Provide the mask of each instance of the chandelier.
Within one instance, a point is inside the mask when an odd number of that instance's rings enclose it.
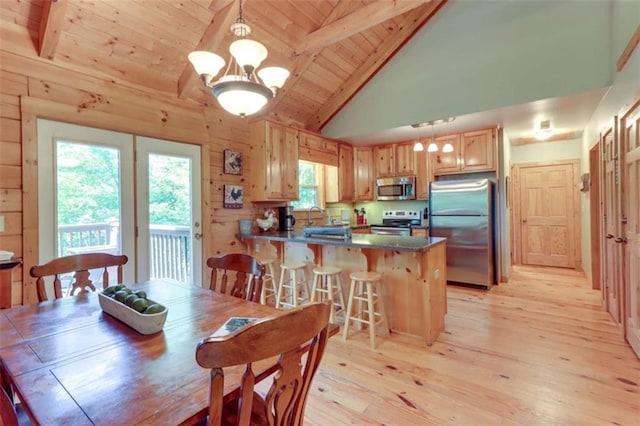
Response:
[[[437,145],[434,141],[433,134],[433,126],[437,124],[453,122],[456,118],[454,117],[438,120],[434,120],[423,123],[416,123],[411,125],[411,127],[418,129],[425,126],[430,126],[431,132],[430,142],[427,147],[427,152],[438,152],[439,149]],[[424,147],[421,141],[419,136],[414,145],[413,151],[420,152],[424,150]],[[444,153],[450,153],[454,151],[454,147],[451,143],[447,143],[443,146],[442,151]]]
[[[215,53],[204,51],[194,51],[188,54],[188,58],[205,87],[209,87],[223,109],[232,114],[243,117],[259,112],[269,100],[275,96],[290,74],[287,69],[280,67],[267,67],[257,70],[262,61],[266,59],[268,52],[265,46],[257,41],[246,38],[251,32],[250,26],[243,21],[242,14],[242,0],[239,1],[239,17],[230,28],[235,39],[228,48],[231,55],[224,75],[215,82],[214,78],[225,65],[224,59]]]

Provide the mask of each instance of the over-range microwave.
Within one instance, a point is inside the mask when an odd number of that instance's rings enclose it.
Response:
[[[412,200],[416,198],[415,191],[416,176],[406,176],[404,177],[381,178],[376,180],[376,200]]]

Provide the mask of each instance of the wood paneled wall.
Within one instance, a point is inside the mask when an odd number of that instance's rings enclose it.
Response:
[[[203,106],[191,101],[172,98],[165,94],[148,92],[61,68],[39,58],[1,50],[0,55],[0,215],[5,216],[5,232],[0,235],[0,249],[12,251],[24,260],[24,267],[14,272],[14,304],[35,302],[34,284],[28,275],[29,267],[38,263],[38,239],[37,146],[36,119],[41,118],[193,144],[202,145],[202,184],[204,247],[204,257],[232,251],[245,251],[234,235],[238,230],[237,218],[251,218],[262,213],[262,208],[252,211],[251,194],[246,194],[242,211],[223,209],[223,184],[239,184],[248,189],[251,172],[248,168],[249,136],[247,121],[227,114],[214,105]],[[240,151],[245,159],[243,176],[223,174],[223,151],[228,148]]]

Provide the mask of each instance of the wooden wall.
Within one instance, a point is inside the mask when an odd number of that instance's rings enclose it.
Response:
[[[222,208],[223,188],[224,183],[239,184],[249,189],[248,126],[246,121],[221,111],[216,105],[205,106],[170,95],[176,88],[168,88],[166,93],[150,92],[138,87],[127,87],[114,82],[92,77],[89,73],[61,68],[22,48],[12,50],[13,45],[3,41],[0,52],[0,212],[5,218],[5,232],[0,234],[0,249],[13,251],[16,257],[23,258],[24,267],[14,271],[13,304],[35,302],[34,284],[28,275],[29,267],[38,263],[38,240],[37,147],[36,118],[42,118],[140,135],[202,145],[202,195],[203,205],[204,257],[232,251],[245,251],[234,235],[238,230],[238,218],[251,218],[262,212],[262,208],[252,211],[251,194],[245,194],[244,210],[231,210]],[[245,156],[243,176],[223,174],[223,150],[227,148],[239,151]]]

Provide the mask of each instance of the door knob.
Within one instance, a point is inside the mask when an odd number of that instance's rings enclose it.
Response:
[[[613,240],[617,243],[622,243],[626,244],[627,242],[627,238],[625,237],[618,237]]]
[[[522,223],[527,223],[527,219],[523,219]]]
[[[202,238],[202,234],[200,233],[195,233],[194,236],[195,239],[200,240]]]
[[[610,239],[614,238],[614,235],[610,234],[608,234],[604,237],[607,239]]]

